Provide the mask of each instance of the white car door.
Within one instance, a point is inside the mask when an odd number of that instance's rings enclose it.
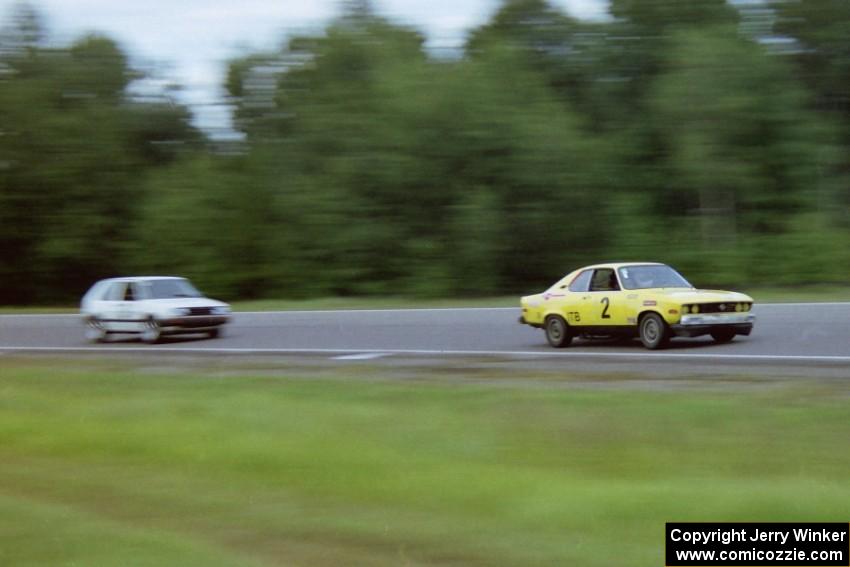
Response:
[[[138,331],[138,315],[135,306],[135,300],[133,290],[134,285],[127,282],[114,282],[106,294],[104,304],[104,314],[103,318],[106,328],[111,331],[121,332]]]

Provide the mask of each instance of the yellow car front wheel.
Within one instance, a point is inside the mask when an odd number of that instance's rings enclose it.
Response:
[[[711,331],[711,335],[715,342],[720,343],[727,343],[733,340],[735,335],[735,331],[730,329],[720,329]]]
[[[639,332],[640,340],[646,348],[653,350],[665,347],[669,341],[670,337],[670,330],[666,323],[658,313],[648,313],[641,318],[639,326]]]

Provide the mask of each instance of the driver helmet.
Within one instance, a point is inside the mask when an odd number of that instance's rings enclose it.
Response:
[[[652,274],[645,271],[636,270],[633,275],[635,280],[640,288],[648,288],[654,286],[654,279]]]

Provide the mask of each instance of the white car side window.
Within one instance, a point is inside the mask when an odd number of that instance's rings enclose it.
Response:
[[[111,285],[107,282],[98,282],[89,290],[83,298],[83,301],[101,301],[105,299],[106,293]]]
[[[124,294],[126,287],[126,282],[114,282],[107,291],[104,297],[104,301],[122,301],[124,298]]]
[[[126,301],[136,301],[136,283],[129,283],[126,288],[123,300]]]
[[[151,292],[150,290],[151,286],[150,282],[146,281],[140,281],[135,284],[135,296],[136,300],[143,300],[151,298]]]

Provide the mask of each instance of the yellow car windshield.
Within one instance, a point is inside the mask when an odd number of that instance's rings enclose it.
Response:
[[[638,265],[634,266],[622,267],[618,270],[622,287],[629,290],[658,288],[692,288],[693,286],[682,276],[677,271],[670,267],[665,265]]]

